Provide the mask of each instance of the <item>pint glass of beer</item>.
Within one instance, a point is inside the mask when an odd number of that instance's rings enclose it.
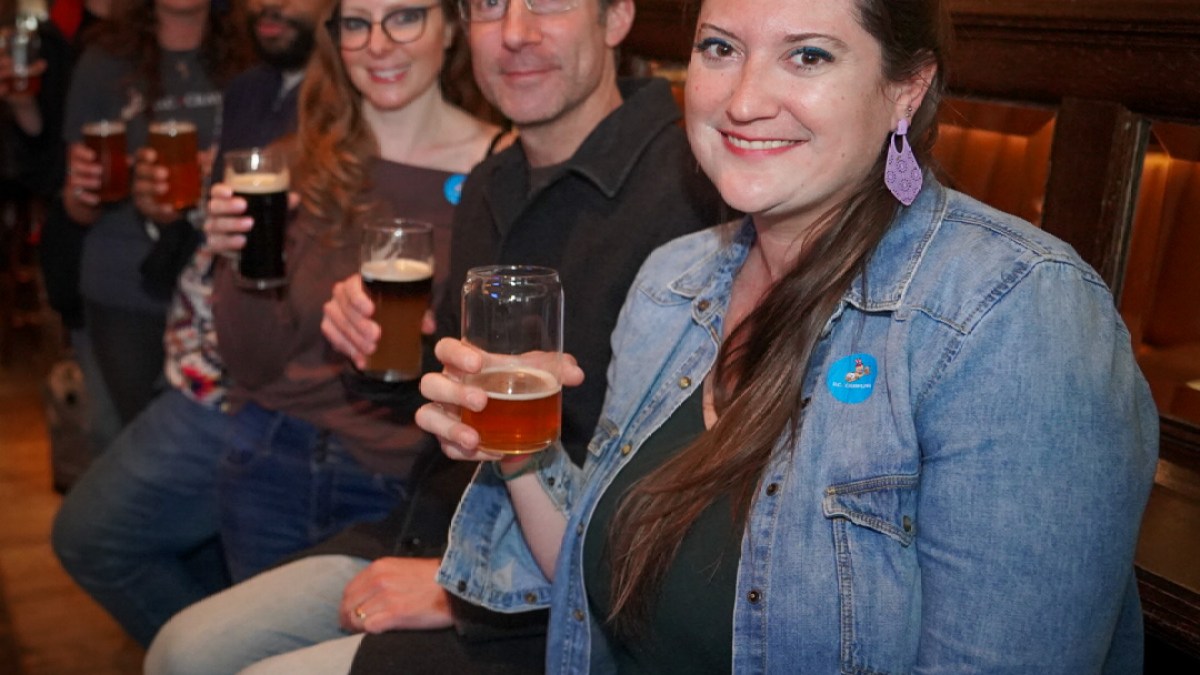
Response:
[[[101,165],[101,186],[98,192],[101,202],[115,202],[127,198],[129,194],[129,170],[126,152],[126,130],[123,122],[114,120],[102,120],[85,124],[82,128],[83,144],[95,153],[97,162]]]
[[[415,380],[421,377],[422,345],[421,323],[432,294],[434,261],[432,224],[404,219],[382,219],[371,222],[364,228],[360,270],[364,287],[375,307],[373,318],[381,326],[381,334],[375,352],[368,356],[364,374],[385,381]]]
[[[563,346],[563,294],[557,271],[548,268],[525,266],[492,266],[472,269],[468,272],[462,295],[462,339],[485,353],[483,370],[466,381],[487,391],[488,403],[480,413],[462,409],[462,421],[480,433],[480,449],[505,454],[526,454],[543,450],[559,439],[561,424],[561,391],[560,368]]]
[[[168,170],[168,191],[158,198],[161,203],[169,205],[177,211],[198,205],[201,194],[201,171],[198,152],[198,139],[196,125],[188,121],[172,120],[163,120],[152,123],[149,128],[149,145],[157,153],[157,163]]]
[[[244,199],[247,204],[246,215],[253,219],[253,226],[246,236],[246,243],[239,255],[238,268],[238,282],[241,286],[259,290],[278,287],[286,283],[284,252],[288,214],[289,173],[285,154],[276,148],[254,149],[226,152],[224,181],[231,186],[235,195]]]

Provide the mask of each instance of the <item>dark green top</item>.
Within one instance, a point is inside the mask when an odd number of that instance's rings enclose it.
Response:
[[[732,625],[743,518],[732,518],[729,497],[721,497],[703,512],[684,537],[677,557],[668,571],[651,612],[651,625],[635,639],[625,640],[606,630],[620,673],[686,674],[729,673],[732,665]],[[698,386],[694,394],[650,437],[615,478],[598,503],[587,531],[584,549],[585,583],[592,613],[602,621],[610,611],[611,568],[607,547],[607,531],[622,497],[633,484],[666,461],[705,430],[702,405],[702,388]]]

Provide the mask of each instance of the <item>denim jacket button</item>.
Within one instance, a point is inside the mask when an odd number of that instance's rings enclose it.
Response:
[[[578,524],[577,523],[576,532],[577,536],[583,536],[585,529],[582,523]]]
[[[524,601],[525,600],[527,604],[536,604],[538,599],[536,594],[532,592],[528,592],[524,597]]]
[[[903,530],[907,533],[911,533],[913,529],[912,519],[906,515],[902,517],[902,524]]]
[[[467,584],[463,579],[457,582],[456,588],[460,593],[465,592],[467,588]]]
[[[622,455],[628,455],[632,450],[632,445],[628,443],[621,446],[620,451]]]
[[[756,590],[751,590],[747,595],[747,599],[752,603],[757,603],[761,600],[761,595],[760,591]]]
[[[691,379],[685,376],[679,379],[678,385],[682,389],[688,389],[691,385]]]
[[[585,613],[580,609],[575,609],[573,613],[574,620],[582,622],[585,618]]]
[[[711,304],[709,300],[705,299],[706,300],[700,300],[697,304],[697,309],[701,312],[705,312],[709,308]]]
[[[772,483],[767,486],[766,493],[769,497],[775,495],[778,491],[779,487],[778,483]]]

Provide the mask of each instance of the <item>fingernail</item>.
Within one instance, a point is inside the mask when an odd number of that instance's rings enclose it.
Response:
[[[468,395],[468,402],[470,405],[471,409],[477,412],[482,410],[487,405],[487,399],[486,395],[478,393],[472,393]]]

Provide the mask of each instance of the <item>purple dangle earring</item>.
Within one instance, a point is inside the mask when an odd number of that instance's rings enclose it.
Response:
[[[922,188],[923,180],[922,172],[913,154],[906,135],[909,125],[907,117],[901,119],[896,129],[889,138],[884,180],[886,186],[895,197],[906,206],[911,205]],[[897,151],[897,139],[902,147]]]

